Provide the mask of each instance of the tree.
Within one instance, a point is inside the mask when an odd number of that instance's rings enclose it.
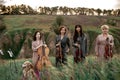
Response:
[[[44,8],[40,6],[38,9],[39,9],[40,14],[44,14]]]
[[[82,15],[86,15],[85,10],[86,12],[86,8],[82,7],[84,8],[81,8],[81,10],[80,14]]]
[[[88,8],[86,12],[89,13],[86,15],[94,15],[93,10],[89,8]]]
[[[22,14],[20,12],[20,8],[18,6],[14,5],[10,7],[12,8],[12,10],[11,14],[15,15],[18,14]]]
[[[76,13],[77,16],[80,12],[80,8],[78,7],[79,8],[74,8],[74,12]]]
[[[107,10],[107,13],[110,17],[111,15],[112,10]]]
[[[102,10],[98,8],[96,11],[98,14],[99,17],[102,12]]]
[[[50,7],[46,7],[46,13],[48,16],[51,12]]]
[[[118,8],[117,13],[118,11],[117,16],[120,16],[120,9],[119,10]]]
[[[66,15],[67,15],[68,11],[68,7],[64,6],[63,9],[63,14]]]
[[[73,15],[74,8],[69,8],[69,11],[70,15]]]
[[[103,11],[103,15],[106,15],[107,14],[107,10],[105,8]]]
[[[54,7],[53,7],[50,9],[51,13],[50,14],[52,15],[56,15],[57,14],[58,6]]]
[[[65,7],[59,7],[59,11],[62,12],[63,15],[67,15],[67,14],[69,11],[68,7],[64,6]]]

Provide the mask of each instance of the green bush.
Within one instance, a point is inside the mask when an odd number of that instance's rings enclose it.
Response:
[[[120,51],[120,36],[119,38],[120,33],[120,29],[118,28],[119,29],[115,28],[112,28],[114,29],[110,29],[110,34],[112,34],[114,38],[114,42],[115,46],[113,47],[115,47],[115,51],[117,51],[114,53],[119,53]]]
[[[64,20],[62,16],[57,16],[54,23],[52,25],[51,30],[55,32],[57,34],[59,34],[59,27],[64,24]]]
[[[116,26],[116,22],[117,23],[115,19],[108,19],[106,23],[112,26]]]
[[[18,56],[21,49],[25,40],[26,40],[26,36],[28,31],[32,31],[33,34],[34,29],[29,29],[25,28],[27,29],[21,29],[9,31],[5,33],[4,32],[5,37],[5,39],[6,37],[8,42],[3,42],[2,46],[3,44],[2,48],[4,53],[4,57],[3,55],[2,58],[7,59],[11,58],[10,57],[8,53],[6,52],[10,49],[11,49],[14,55],[13,59],[14,58],[16,58]],[[19,37],[16,37],[17,36]],[[29,41],[29,43],[30,43],[30,42]]]

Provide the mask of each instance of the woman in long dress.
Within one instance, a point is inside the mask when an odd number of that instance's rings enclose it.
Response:
[[[60,46],[61,50],[60,49],[61,55],[59,55],[59,51],[56,51],[56,66],[58,66],[58,63],[63,64],[65,64],[66,66],[67,62],[67,52],[69,52],[70,46],[70,41],[67,35],[66,34],[67,29],[66,28],[65,26],[61,26],[59,32],[59,34],[56,38],[56,43],[55,41],[56,49]],[[60,56],[61,56],[61,57],[60,58]]]
[[[38,80],[40,80],[40,78],[39,69],[38,71],[36,65],[39,57],[40,57],[37,52],[39,47],[43,46],[47,46],[43,40],[42,39],[42,33],[41,33],[38,31],[36,31],[33,37],[32,45],[33,55],[32,60],[35,71],[36,74],[38,78]]]
[[[74,59],[74,63],[77,63],[85,59],[85,57],[88,53],[87,50],[87,38],[85,34],[84,34],[82,30],[82,26],[80,25],[75,25],[75,29],[73,39],[73,44],[74,50],[73,55]]]
[[[105,60],[106,58],[105,53],[106,55],[106,47],[105,49],[107,42],[111,47],[111,49],[114,45],[114,40],[113,36],[108,33],[109,31],[109,26],[107,25],[102,25],[101,27],[102,33],[98,35],[96,39],[95,50],[96,55],[99,61],[100,60]],[[111,53],[112,53],[112,52],[111,51]],[[109,57],[109,56],[108,55],[108,57]]]

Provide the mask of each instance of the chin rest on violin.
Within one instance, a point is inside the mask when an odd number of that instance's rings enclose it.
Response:
[[[42,46],[38,48],[38,52],[37,52],[39,56],[36,66],[38,70],[41,70],[42,68],[51,66],[51,63],[48,56],[49,54],[49,48],[44,46]]]

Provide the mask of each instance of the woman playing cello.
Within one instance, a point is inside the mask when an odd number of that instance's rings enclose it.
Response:
[[[38,31],[36,31],[33,37],[32,45],[33,55],[32,60],[35,71],[36,74],[38,78],[38,80],[40,80],[39,72],[36,66],[37,62],[38,62],[38,58],[42,56],[39,56],[37,52],[38,52],[38,49],[42,46],[46,46],[44,47],[48,46],[44,43],[46,42],[43,42],[42,37],[42,33],[41,33]]]

